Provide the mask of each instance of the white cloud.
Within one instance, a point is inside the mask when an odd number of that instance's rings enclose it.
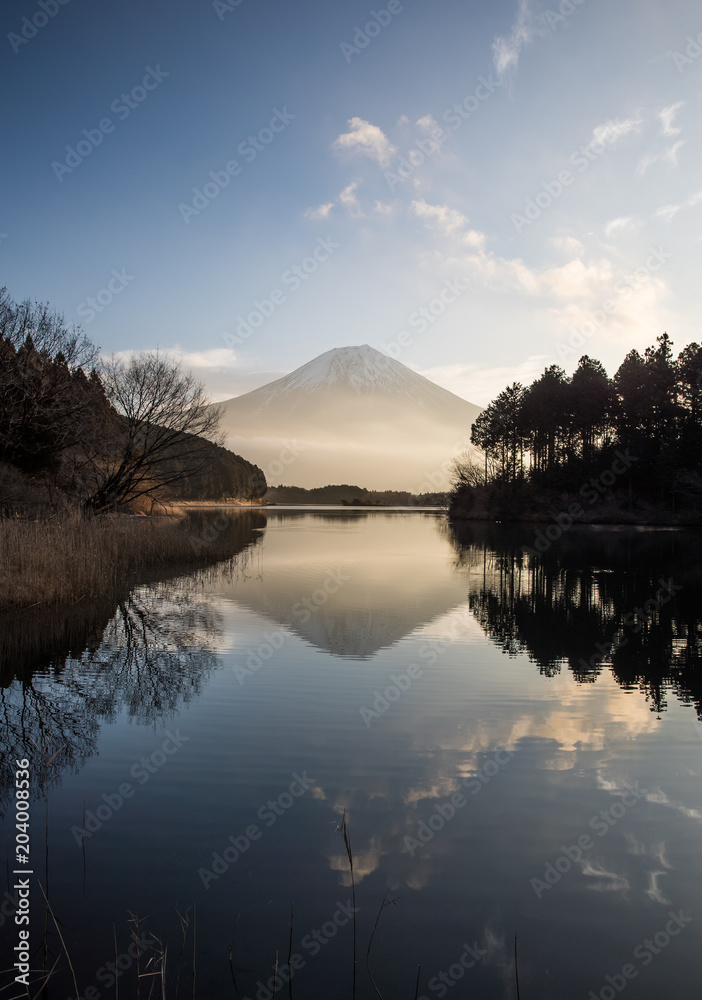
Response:
[[[508,36],[499,36],[494,40],[492,45],[494,66],[498,74],[503,77],[517,68],[522,49],[531,42],[534,36],[534,23],[533,16],[529,8],[529,0],[518,0],[518,8],[517,17]]]
[[[612,334],[627,338],[631,347],[631,339],[662,323],[664,301],[670,292],[662,277],[652,273],[644,280],[637,281],[635,295],[623,279],[621,273],[607,257],[585,260],[578,256],[562,264],[538,268],[530,267],[522,258],[507,258],[485,250],[483,234],[478,234],[483,242],[467,243],[467,217],[445,205],[430,205],[425,202],[413,202],[411,211],[422,218],[435,235],[436,249],[427,258],[427,265],[464,278],[475,289],[482,289],[511,302],[511,307],[539,313],[543,331],[549,330],[553,336],[554,350],[553,362],[559,361],[556,348],[559,343],[565,343],[573,332],[592,327],[592,312],[602,310],[602,303],[610,301],[611,307],[601,328],[593,331],[597,345],[611,341]],[[523,301],[525,296],[531,301],[528,306]]]
[[[359,201],[357,197],[356,192],[360,183],[359,181],[353,181],[339,193],[339,200],[352,217],[358,217],[362,214]]]
[[[445,205],[433,205],[428,203],[423,199],[412,201],[409,209],[413,214],[426,221],[442,234],[447,236],[460,235],[461,240],[468,245],[476,247],[483,247],[485,242],[485,235],[479,231],[467,229],[468,221],[467,217],[462,213]]]
[[[677,204],[671,204],[658,208],[654,214],[654,218],[660,218],[669,223],[677,214],[685,209],[696,206],[702,199],[702,191],[699,191],[684,202]]]
[[[610,120],[600,124],[593,129],[593,135],[592,144],[600,145],[603,144],[609,146],[613,145],[632,131],[638,131],[641,122],[641,118],[629,118]]]
[[[584,245],[574,237],[570,236],[558,236],[550,239],[550,243],[558,250],[567,256],[572,257],[580,256],[585,250]]]
[[[680,101],[663,108],[657,115],[661,123],[661,135],[670,136],[678,135],[682,131],[680,127],[674,126],[674,121],[681,108],[685,105],[686,101]]]
[[[155,348],[143,350],[127,350],[116,352],[115,357],[127,362],[135,355],[159,353],[179,361],[185,371],[189,371],[206,386],[206,390],[213,401],[220,402],[250,391],[278,378],[287,373],[274,371],[243,371],[241,360],[235,351],[225,347],[194,351],[187,351],[177,344],[169,348]]]
[[[422,369],[414,368],[418,373],[459,396],[478,405],[488,405],[506,386],[516,382],[528,385],[537,378],[552,360],[546,356],[535,355],[518,364],[510,366],[482,367],[472,364],[452,364]]]
[[[348,122],[349,132],[340,134],[333,144],[333,149],[364,155],[374,160],[382,167],[387,167],[390,161],[390,157],[396,150],[380,128],[358,117],[353,117]]]
[[[636,175],[643,177],[646,172],[651,165],[656,162],[657,158],[656,154],[644,154],[639,161],[636,168]]]
[[[323,205],[319,205],[315,208],[308,208],[304,215],[306,219],[329,219],[329,214],[334,206],[334,201],[326,201]]]
[[[617,234],[634,228],[635,224],[635,218],[632,216],[626,216],[624,217],[618,217],[611,220],[605,225],[605,234],[608,239]]]
[[[309,208],[304,213],[306,218],[314,220],[318,220],[327,219],[334,205],[333,201],[319,205],[315,209]]]
[[[167,349],[157,348],[142,350],[128,350],[117,352],[115,356],[125,361],[129,361],[134,355],[154,354],[158,351],[162,356],[169,357],[180,362],[183,368],[190,370],[234,369],[239,366],[238,357],[232,349],[224,347],[192,352],[186,351],[177,344]]]
[[[374,211],[382,215],[390,215],[393,211],[393,205],[391,204],[384,203],[378,200],[374,201]]]
[[[672,166],[677,167],[678,165],[678,151],[688,140],[680,140],[671,147],[665,154],[665,158]]]

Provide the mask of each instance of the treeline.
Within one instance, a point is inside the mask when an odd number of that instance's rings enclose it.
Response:
[[[470,441],[484,452],[482,463],[458,462],[451,501],[454,514],[475,505],[476,489],[485,501],[488,491],[493,502],[515,516],[541,498],[564,494],[584,494],[590,482],[620,494],[618,503],[631,509],[643,503],[672,511],[702,508],[702,346],[691,343],[675,358],[671,339],[665,333],[643,355],[632,349],[611,379],[600,362],[584,355],[570,378],[558,365],[547,367],[542,376],[526,388],[517,382],[507,388],[483,411],[473,426]]]
[[[101,360],[96,346],[76,327],[67,326],[62,316],[45,305],[27,300],[17,305],[4,289],[0,289],[0,515],[37,514],[77,507],[92,514],[174,499],[256,498],[267,488],[262,471],[217,444],[218,410],[209,405],[203,387],[168,358],[149,355],[126,362]]]
[[[413,494],[407,491],[378,491],[347,484],[340,484],[308,489],[300,487],[283,485],[269,488],[266,497],[267,502],[285,504],[332,504],[348,506],[443,506],[447,502],[445,493]]]

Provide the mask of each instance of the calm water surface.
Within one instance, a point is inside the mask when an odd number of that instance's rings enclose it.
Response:
[[[420,997],[515,998],[514,942],[517,938],[521,998],[611,998],[624,989],[638,1000],[698,997],[702,958],[702,724],[702,583],[697,532],[574,528],[541,556],[525,554],[534,530],[496,525],[452,529],[441,515],[422,512],[279,511],[227,512],[242,540],[235,564],[132,590],[115,606],[76,612],[64,634],[41,637],[29,622],[6,642],[2,714],[5,747],[3,785],[9,795],[14,757],[28,757],[48,795],[48,872],[45,851],[46,793],[39,787],[33,805],[33,968],[41,971],[45,916],[36,879],[47,885],[83,997],[116,996],[110,962],[127,953],[135,916],[148,940],[167,943],[167,996],[191,997],[194,928],[197,997],[220,999],[239,995],[267,1000],[276,956],[285,979],[292,903],[295,998],[352,997],[352,878],[339,823],[346,817],[354,862],[358,944],[358,998],[375,996],[365,968],[369,937],[385,897],[370,953],[371,970],[385,1000],[413,997],[420,962]],[[3,912],[3,968],[9,968],[16,935],[7,895]],[[134,962],[126,957],[118,996],[136,997]],[[48,996],[76,996],[70,973],[57,972]],[[3,832],[11,871],[13,833],[5,794]],[[152,944],[140,958],[140,971],[152,971],[158,948]],[[49,919],[49,966],[62,949]],[[193,520],[197,537],[212,513]]]

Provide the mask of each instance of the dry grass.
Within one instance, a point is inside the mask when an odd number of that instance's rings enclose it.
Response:
[[[0,611],[55,605],[72,606],[87,598],[109,595],[124,587],[125,583],[150,571],[168,566],[187,565],[203,559],[193,549],[191,531],[186,517],[174,515],[163,517],[113,516],[86,520],[76,517],[58,521],[0,520]],[[222,558],[228,557],[226,532],[220,541]],[[215,542],[207,555],[216,559],[218,546]]]

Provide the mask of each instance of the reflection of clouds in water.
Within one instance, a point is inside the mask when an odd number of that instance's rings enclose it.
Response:
[[[662,871],[651,871],[649,874],[649,886],[645,894],[653,901],[665,905],[671,905],[671,900],[664,896],[658,885],[658,879],[669,873]]]
[[[599,892],[623,892],[629,889],[629,881],[623,876],[607,870],[600,864],[589,859],[579,861],[583,876],[590,877],[598,880],[588,885],[589,889]]]
[[[633,740],[642,735],[655,732],[660,724],[650,712],[644,702],[629,696],[620,688],[610,674],[604,674],[598,680],[596,688],[575,685],[568,676],[550,679],[547,688],[540,692],[540,701],[527,701],[523,708],[518,703],[511,706],[512,711],[495,712],[487,719],[470,720],[448,733],[444,732],[433,736],[435,746],[442,750],[461,754],[463,759],[457,763],[456,774],[460,778],[473,776],[483,764],[482,757],[501,746],[514,751],[524,739],[539,739],[553,741],[552,751],[544,754],[535,766],[548,770],[570,770],[578,765],[578,751],[603,751],[615,740]],[[419,732],[414,741],[417,747],[421,739]],[[432,778],[431,787],[437,782]]]
[[[414,806],[418,803],[428,799],[433,800],[447,797],[461,788],[462,783],[459,777],[449,775],[435,779],[432,783],[423,784],[411,787],[402,793],[402,800],[405,805]]]
[[[652,858],[666,869],[671,869],[673,867],[667,859],[665,842],[662,841],[647,845],[637,840],[632,833],[626,832],[625,837],[627,844],[627,852],[635,856],[647,856]]]
[[[679,802],[675,802],[664,792],[659,788],[648,791],[645,797],[646,801],[672,810],[687,818],[693,819],[697,822],[702,822],[702,811],[688,807]]]
[[[382,849],[380,836],[372,836],[367,847],[359,851],[352,845],[354,877],[356,886],[379,868],[381,857],[385,853]],[[340,884],[346,887],[351,887],[351,877],[348,858],[345,849],[329,855],[330,870],[340,872]]]

